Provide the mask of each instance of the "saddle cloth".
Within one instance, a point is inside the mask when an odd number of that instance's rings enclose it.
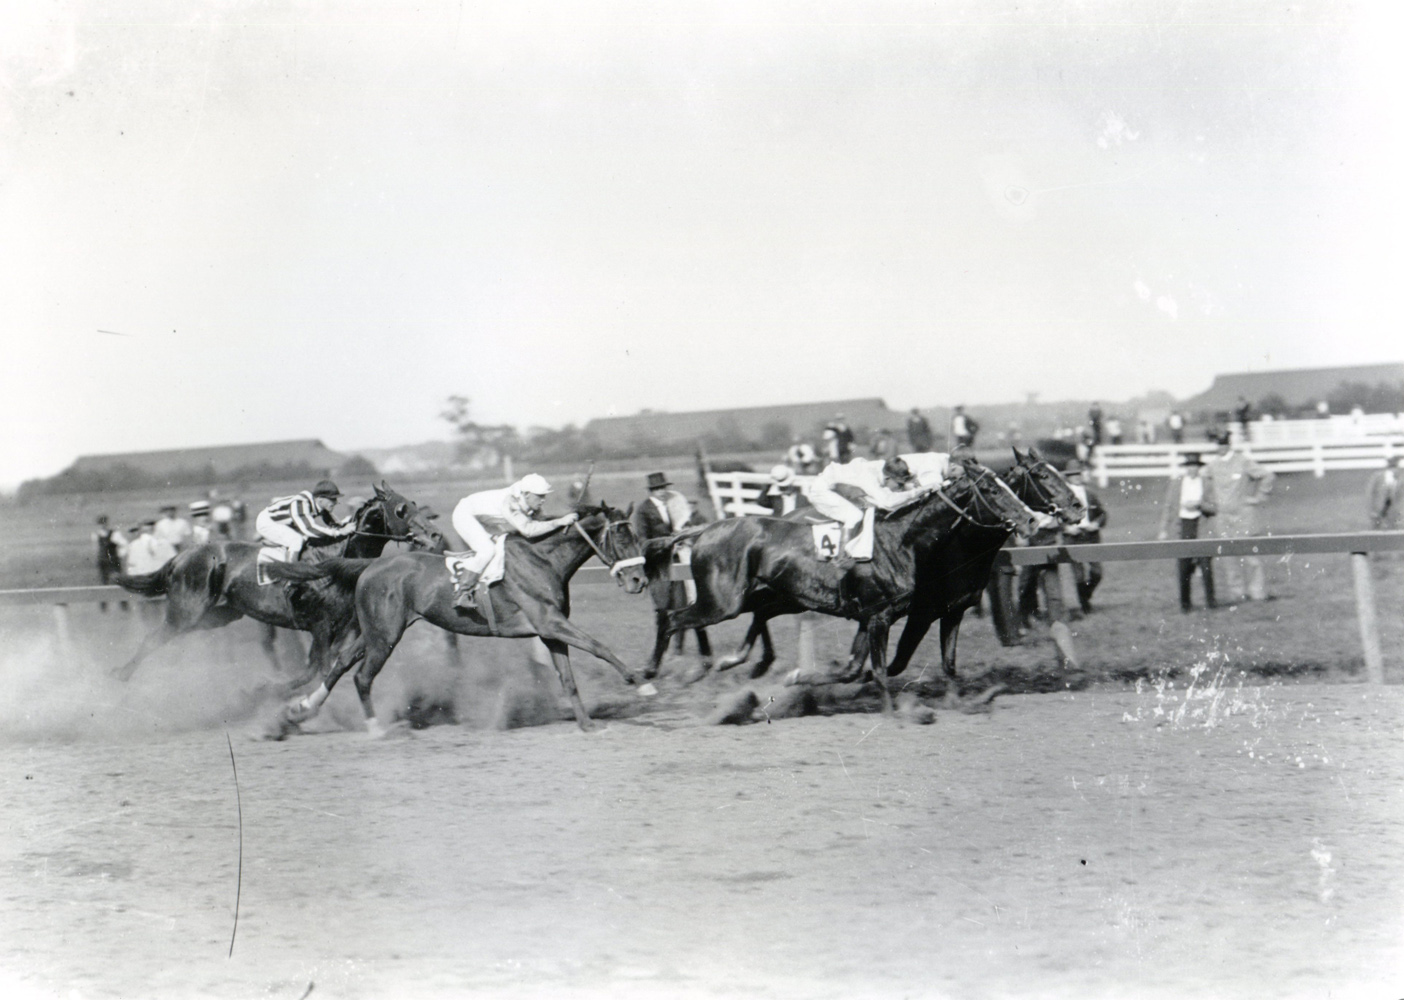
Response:
[[[821,561],[830,561],[837,555],[842,536],[842,526],[837,520],[811,524],[817,558]],[[849,541],[846,553],[855,560],[861,561],[872,560],[875,508],[868,507],[864,512],[860,533]]]
[[[493,553],[480,577],[479,585],[486,587],[501,580],[505,572],[505,544],[506,534],[492,535]],[[456,579],[462,569],[466,568],[468,562],[475,554],[472,549],[455,552],[446,552],[444,557],[447,570],[451,578]]]
[[[276,562],[288,563],[293,561],[291,550],[284,546],[265,546],[260,547],[256,557],[256,582],[258,586],[266,586],[279,582],[268,575],[266,567],[269,563]]]

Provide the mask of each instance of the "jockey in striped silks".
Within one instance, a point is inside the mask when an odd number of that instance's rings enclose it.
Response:
[[[312,489],[276,499],[256,517],[255,526],[260,536],[268,543],[289,548],[295,559],[300,558],[303,548],[309,541],[328,540],[346,537],[355,532],[354,517],[343,522],[335,520],[331,512],[341,494],[336,484],[329,480],[321,480]]]

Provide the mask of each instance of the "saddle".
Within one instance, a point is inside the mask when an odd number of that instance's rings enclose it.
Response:
[[[843,527],[840,522],[832,520],[819,521],[811,519],[816,558],[820,561],[830,561],[838,556],[842,542]],[[867,561],[872,559],[873,551],[875,508],[869,506],[864,512],[860,532],[847,542],[846,553],[856,561]]]
[[[277,546],[265,545],[260,547],[257,553],[255,566],[256,572],[256,582],[259,587],[268,586],[282,581],[276,580],[269,576],[266,568],[270,563],[277,562],[288,563],[294,561],[291,550],[284,546]]]
[[[474,600],[492,632],[496,635],[497,627],[489,587],[502,580],[505,574],[505,534],[492,536],[493,552],[487,564],[483,569],[473,590]],[[462,573],[469,568],[469,562],[477,554],[471,549],[444,553],[446,569],[456,589]]]

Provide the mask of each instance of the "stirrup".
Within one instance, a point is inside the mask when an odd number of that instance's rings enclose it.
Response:
[[[468,610],[476,607],[474,592],[478,585],[481,575],[467,570],[454,579],[454,599],[453,603],[456,608]]]

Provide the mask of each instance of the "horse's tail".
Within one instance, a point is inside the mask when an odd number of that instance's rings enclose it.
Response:
[[[330,580],[341,587],[349,589],[354,587],[361,574],[376,560],[368,558],[351,558],[335,557],[315,563],[294,563],[270,562],[264,567],[268,575],[276,579],[299,581]]]
[[[125,590],[146,596],[159,596],[167,594],[175,560],[174,558],[153,573],[130,576],[124,573],[115,577],[116,583]]]

